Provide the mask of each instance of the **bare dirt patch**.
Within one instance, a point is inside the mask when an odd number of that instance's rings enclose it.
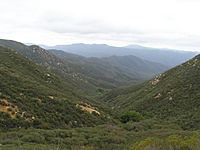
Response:
[[[100,112],[96,110],[96,108],[91,106],[91,105],[86,103],[82,103],[80,104],[76,104],[76,107],[78,107],[83,111],[89,112],[90,114],[95,113],[99,115],[100,115]]]
[[[13,104],[9,102],[7,101],[9,100],[4,99],[0,99],[0,112],[3,112],[9,114],[11,118],[15,118],[16,116],[16,115],[19,111],[18,107]]]

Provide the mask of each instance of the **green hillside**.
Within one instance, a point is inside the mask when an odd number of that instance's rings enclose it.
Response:
[[[14,41],[10,40],[5,40],[1,39],[0,41],[0,45],[10,48],[17,51],[19,53],[23,55],[23,56],[40,65],[55,73],[58,76],[63,79],[68,88],[72,89],[74,91],[76,90],[80,94],[85,95],[89,95],[89,92],[96,94],[96,90],[99,89],[94,85],[90,84],[85,78],[83,75],[76,73],[78,72],[73,72],[72,67],[75,67],[67,64],[53,54],[38,46],[37,45],[27,46],[19,42]]]
[[[66,82],[70,88],[78,92],[83,95],[92,96],[100,95],[106,91],[122,85],[133,84],[139,83],[152,77],[156,74],[160,73],[167,69],[167,67],[163,65],[157,63],[146,61],[134,56],[125,56],[102,58],[87,58],[57,50],[52,51],[48,51],[36,45],[28,46],[18,42],[9,40],[0,39],[0,45],[13,49],[17,51],[24,56],[36,63],[46,67],[47,69],[52,71]]]
[[[133,110],[139,112],[145,116],[151,117],[155,117],[164,120],[169,120],[172,122],[178,123],[183,129],[200,129],[200,110],[200,100],[199,102],[200,96],[199,86],[200,84],[200,54],[192,59],[185,63],[168,71],[141,85],[136,86],[123,89],[118,89],[111,92],[106,95],[102,99],[109,104],[112,109],[118,112]]]
[[[1,62],[0,67],[0,115],[0,128],[32,127],[39,128],[54,128],[92,126],[96,124],[102,124],[107,120],[104,113],[96,107],[89,103],[86,98],[80,96],[69,88],[67,84],[60,78],[44,68],[38,65],[37,65],[20,55],[15,51],[4,47],[0,47],[0,58]],[[93,111],[88,111],[87,109],[91,109]]]

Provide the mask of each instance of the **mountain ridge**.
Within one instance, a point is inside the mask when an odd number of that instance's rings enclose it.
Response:
[[[61,50],[72,53],[80,55],[87,57],[106,57],[114,55],[121,56],[128,55],[132,55],[136,56],[145,60],[152,61],[171,67],[171,68],[182,63],[195,56],[198,52],[182,51],[178,50],[157,48],[145,47],[137,45],[136,47],[119,47],[111,46],[104,44],[85,44],[81,43],[81,44],[61,45],[47,47],[43,45],[45,49],[54,49]]]

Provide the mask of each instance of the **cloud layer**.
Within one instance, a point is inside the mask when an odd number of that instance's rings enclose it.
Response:
[[[163,47],[184,49],[191,50],[196,50],[200,49],[200,22],[199,18],[200,10],[200,1],[196,0],[150,0],[116,0],[56,0],[16,0],[2,0],[0,6],[0,32],[1,38],[11,39],[29,43],[44,44],[50,45],[76,43],[103,43],[120,46],[120,45],[133,44],[141,44],[146,46]]]

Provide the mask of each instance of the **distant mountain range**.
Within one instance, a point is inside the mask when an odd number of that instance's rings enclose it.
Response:
[[[91,78],[95,79],[94,81],[97,85],[98,81],[101,86],[106,85],[106,82],[108,83],[113,86],[118,85],[125,85],[124,83],[128,84],[128,83],[132,82],[132,84],[149,79],[156,74],[160,73],[168,69],[169,68],[161,64],[143,60],[137,57],[131,55],[127,56],[113,56],[100,58],[92,57],[89,58],[83,57],[76,55],[67,53],[63,51],[54,50],[50,50],[51,54],[52,53],[63,60],[66,64],[70,65],[70,67],[73,71],[74,72],[79,72],[79,73]]]
[[[182,63],[193,57],[197,54],[197,52],[193,52],[185,51],[170,49],[162,49],[145,47],[137,45],[131,45],[124,47],[115,47],[104,44],[86,44],[78,43],[80,44],[65,45],[61,45],[53,46],[51,47],[42,45],[43,48],[49,49],[53,49],[62,50],[67,52],[76,54],[87,57],[105,57],[114,56],[112,55],[120,56],[131,55],[136,56],[145,60],[156,62],[162,64],[166,66],[173,67]]]

